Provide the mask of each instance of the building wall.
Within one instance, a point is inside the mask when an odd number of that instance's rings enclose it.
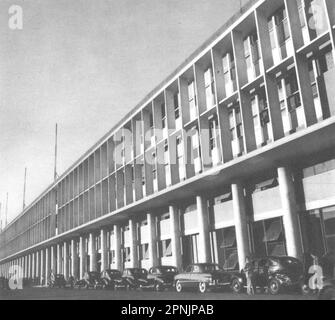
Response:
[[[131,205],[150,198],[153,202],[156,194],[179,185],[185,186],[197,176],[204,176],[213,169],[244,161],[255,151],[265,152],[289,137],[293,140],[301,136],[310,128],[328,120],[334,116],[331,91],[334,85],[334,34],[335,14],[333,1],[321,1],[321,13],[325,18],[321,28],[310,23],[315,18],[309,14],[309,5],[302,5],[300,1],[277,0],[254,1],[243,14],[220,34],[195,58],[183,66],[177,74],[149,97],[145,103],[74,165],[0,234],[0,260],[4,263],[12,256],[42,246],[49,246],[48,241],[62,241],[62,234],[81,231],[85,227],[103,218],[119,215]],[[216,234],[215,230],[236,226],[236,250],[243,250],[244,254],[254,249],[253,230],[250,221],[258,222],[282,217],[281,222],[284,231],[290,229],[288,233],[292,240],[291,220],[287,221],[284,212],[295,213],[290,196],[282,197],[283,192],[278,185],[259,192],[248,193],[252,170],[249,177],[236,173],[235,178],[245,193],[245,204],[242,209],[231,200],[213,206],[212,222],[207,226],[194,196],[189,207],[171,202],[179,211],[178,241],[170,241],[179,255],[177,242],[181,244],[181,255],[188,248],[189,259],[207,259],[209,246],[212,260],[219,259],[220,253],[214,244],[218,237],[225,238],[225,232]],[[330,205],[333,201],[332,191],[328,187],[315,188],[315,184],[334,179],[331,171],[314,177],[307,177],[302,180],[305,207],[310,210],[322,205]],[[245,215],[248,221],[247,236],[238,227]],[[123,237],[122,248],[130,248],[127,232],[122,229]],[[159,241],[167,239],[167,227],[162,226],[163,233],[156,232],[156,237],[162,237]],[[160,257],[162,263],[175,262],[169,253],[167,257]],[[265,230],[272,225],[270,220],[269,225],[258,223],[256,230]],[[120,262],[128,252],[116,258],[115,266],[120,266]],[[157,254],[151,250],[151,263],[156,259]],[[230,189],[231,179],[228,183],[222,182],[223,187]],[[133,261],[122,261],[127,266],[133,265]],[[133,257],[142,250],[135,248]],[[120,225],[128,225],[128,217]],[[144,260],[142,265],[148,267],[150,263]],[[300,25],[295,23],[299,15]],[[198,194],[207,191],[199,189]]]

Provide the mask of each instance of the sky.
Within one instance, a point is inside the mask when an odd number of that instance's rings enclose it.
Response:
[[[2,216],[4,221],[6,194],[9,193],[8,210],[8,223],[22,211],[24,170],[27,166],[26,205],[30,203],[53,182],[55,124],[58,123],[58,175],[62,173],[109,130],[148,93],[170,74],[239,9],[239,1],[231,0],[0,0],[0,201],[2,205]],[[23,30],[11,30],[8,23],[11,16],[8,9],[13,5],[21,6],[23,14]]]

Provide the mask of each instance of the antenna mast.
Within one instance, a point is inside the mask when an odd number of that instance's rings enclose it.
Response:
[[[26,205],[25,203],[26,187],[26,180],[27,172],[27,168],[25,168],[24,178],[24,182],[23,197],[23,210],[24,210]]]
[[[5,216],[5,228],[7,225],[8,219],[7,221],[8,215],[8,193],[7,191],[6,197],[6,201]]]
[[[0,201],[0,233],[2,230],[2,223],[1,210],[2,203]]]
[[[57,150],[58,130],[58,126],[56,122],[55,133],[55,147],[54,164],[54,179],[55,181],[58,177],[57,172]]]

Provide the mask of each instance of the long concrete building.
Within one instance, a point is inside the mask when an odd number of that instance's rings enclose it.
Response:
[[[303,253],[309,251],[320,256],[335,249],[335,75],[334,61],[335,35],[335,0],[252,0],[128,114],[116,126],[54,182],[12,222],[0,233],[0,274],[9,277],[13,270],[20,270],[24,278],[37,278],[42,284],[46,284],[51,271],[80,279],[86,271],[135,267],[147,268],[157,265],[172,265],[182,268],[193,262],[213,262],[233,271],[244,266],[246,256],[285,255],[301,258]]]

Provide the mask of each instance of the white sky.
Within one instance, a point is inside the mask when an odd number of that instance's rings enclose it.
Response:
[[[54,135],[55,122],[59,127],[59,143],[58,174],[63,172],[109,130],[150,91],[173,71],[196,49],[233,15],[239,9],[239,1],[232,0],[49,0],[0,0],[0,201],[4,210],[7,191],[9,195],[8,222],[22,211],[24,167],[28,167],[26,205],[31,202],[53,181]],[[10,30],[8,26],[8,9],[12,4],[21,5],[23,9],[23,30]]]

